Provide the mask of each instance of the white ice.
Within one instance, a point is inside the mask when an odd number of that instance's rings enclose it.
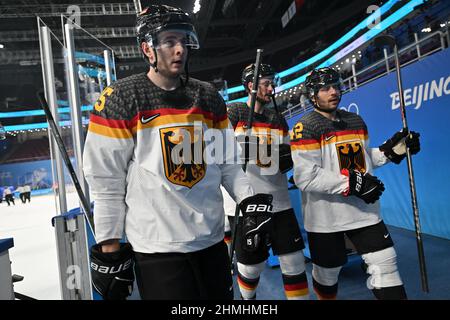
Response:
[[[55,235],[55,231],[51,223],[51,218],[57,214],[54,194],[39,196],[32,196],[30,203],[22,204],[20,199],[15,198],[15,205],[7,206],[6,202],[0,203],[0,239],[13,237],[14,243],[14,247],[9,250],[12,273],[24,276],[24,280],[14,284],[14,291],[38,299],[57,300],[61,299],[61,295]],[[77,193],[67,193],[67,204],[68,210],[79,207]]]

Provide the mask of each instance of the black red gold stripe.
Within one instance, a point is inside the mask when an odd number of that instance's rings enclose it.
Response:
[[[347,130],[338,132],[334,132],[321,135],[320,140],[312,139],[303,139],[295,141],[291,141],[291,148],[294,150],[303,150],[307,151],[320,149],[324,145],[340,142],[354,140],[368,140],[368,134],[367,130],[360,129],[362,130]]]

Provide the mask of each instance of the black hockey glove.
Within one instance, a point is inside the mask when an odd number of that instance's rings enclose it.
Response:
[[[259,137],[255,136],[240,135],[236,138],[241,147],[241,153],[240,157],[242,162],[247,162],[251,160],[256,160],[258,156],[258,151]]]
[[[134,280],[132,246],[128,243],[121,243],[119,251],[108,253],[101,252],[101,245],[97,244],[91,247],[90,261],[91,259],[90,265],[93,288],[106,300],[124,300],[132,293]]]
[[[293,168],[293,162],[291,154],[291,149],[290,145],[286,144],[280,144],[279,147],[279,169],[282,174],[286,173],[287,172]]]
[[[250,252],[254,252],[262,245],[267,245],[270,241],[269,236],[272,226],[272,204],[273,196],[269,194],[257,194],[243,200],[239,205],[239,207],[243,215],[242,223],[243,245],[243,249]]]
[[[349,177],[349,186],[348,191],[343,196],[348,196],[353,195],[359,197],[367,203],[375,203],[380,197],[385,189],[383,184],[377,177],[373,176],[368,173],[364,173],[354,170],[342,169],[341,173]]]
[[[420,150],[420,142],[419,140],[420,134],[410,130],[409,136],[406,130],[402,129],[402,130],[396,133],[379,147],[380,150],[383,151],[388,159],[398,165],[406,156],[406,147],[409,148],[412,155],[417,154]]]

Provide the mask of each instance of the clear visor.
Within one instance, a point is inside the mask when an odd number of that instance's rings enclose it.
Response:
[[[178,45],[192,49],[199,49],[200,47],[197,35],[190,25],[185,25],[181,24],[176,27],[172,26],[159,30],[156,37],[148,36],[147,41],[152,47],[159,49],[172,48]]]
[[[338,91],[342,92],[343,88],[343,84],[341,80],[334,82],[325,84],[321,86],[320,86],[319,90],[322,90],[327,91],[331,88],[333,88]]]
[[[275,92],[276,87],[280,85],[280,79],[277,73],[274,76],[270,77],[261,77],[259,80],[259,85],[262,86],[267,87],[271,86]]]

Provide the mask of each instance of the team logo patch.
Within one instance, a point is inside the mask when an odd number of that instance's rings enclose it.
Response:
[[[206,169],[206,163],[204,163],[202,155],[205,148],[202,131],[194,131],[194,126],[180,126],[174,127],[160,129],[160,136],[164,162],[164,168],[166,177],[171,183],[191,188],[205,177]],[[190,160],[185,163],[185,159],[183,154],[184,150],[181,148],[183,145],[183,140],[187,135],[189,133],[190,141],[190,149],[191,153]],[[174,151],[175,147],[178,149]]]
[[[366,172],[365,159],[363,147],[360,140],[353,141],[349,141],[340,143],[336,143],[336,149],[339,161],[340,169],[352,169],[357,170],[361,172]]]
[[[257,155],[256,164],[258,166],[262,168],[267,168],[271,167],[271,161],[269,160],[271,156],[271,148],[272,138],[270,134],[262,133],[263,132],[259,132],[257,133],[253,133],[258,137],[259,145],[259,150]]]

